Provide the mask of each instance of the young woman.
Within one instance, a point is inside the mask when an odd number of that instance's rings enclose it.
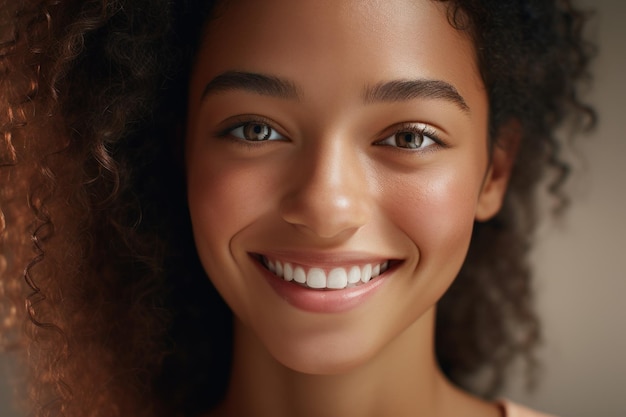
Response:
[[[534,190],[541,178],[556,172],[550,184],[557,201],[566,166],[560,162],[555,129],[571,114],[593,115],[577,99],[577,83],[586,76],[587,52],[580,36],[582,17],[566,2],[396,0],[383,2],[348,0],[115,1],[36,1],[4,6],[12,24],[2,45],[2,245],[0,293],[3,297],[3,342],[25,349],[31,376],[29,399],[38,416],[504,416],[534,415],[505,401],[492,402],[508,363],[520,353],[531,365],[540,330],[532,309],[530,278],[525,258],[534,224]],[[486,374],[487,385],[471,379]]]

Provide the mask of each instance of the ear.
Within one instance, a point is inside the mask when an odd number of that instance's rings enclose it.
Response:
[[[489,165],[483,183],[476,210],[475,219],[478,221],[486,221],[495,216],[501,208],[515,162],[521,139],[522,133],[520,123],[516,120],[511,120],[503,125],[499,130],[492,149]]]

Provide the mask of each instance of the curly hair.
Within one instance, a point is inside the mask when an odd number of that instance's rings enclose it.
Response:
[[[231,356],[231,313],[207,279],[195,253],[187,209],[179,134],[186,111],[186,86],[203,25],[214,11],[213,2],[194,0],[33,0],[20,2],[0,0],[0,246],[0,349],[24,349],[31,381],[28,396],[37,416],[194,416],[214,406],[224,395]],[[539,323],[533,311],[531,277],[527,256],[536,222],[535,192],[539,184],[549,175],[548,187],[562,207],[567,201],[561,190],[569,166],[560,159],[562,141],[555,134],[556,127],[583,114],[591,127],[595,114],[578,99],[581,83],[588,79],[587,66],[593,51],[581,36],[585,16],[565,0],[479,0],[448,1],[450,23],[474,39],[481,73],[489,95],[491,136],[512,125],[522,133],[522,146],[503,208],[493,220],[476,224],[467,261],[454,284],[439,303],[436,328],[437,354],[442,369],[455,383],[491,394],[502,385],[507,366],[519,354],[534,366],[533,349],[540,339]],[[486,388],[472,385],[471,377],[485,370],[491,374]]]

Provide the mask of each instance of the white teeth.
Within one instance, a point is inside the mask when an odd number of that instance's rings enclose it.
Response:
[[[366,283],[388,270],[390,262],[386,261],[380,264],[367,264],[360,266],[352,266],[348,268],[334,268],[327,273],[324,269],[317,267],[311,268],[307,270],[301,266],[293,266],[292,264],[275,260],[273,261],[263,257],[263,262],[269,270],[286,281],[294,281],[297,283],[313,289],[341,289],[354,286],[362,283]]]
[[[292,265],[288,263],[287,262],[284,266],[284,273],[283,278],[287,281],[292,281],[294,278],[294,271]]]
[[[354,284],[358,283],[361,279],[361,270],[358,266],[353,266],[347,276],[348,284]]]
[[[361,270],[361,276],[360,278],[362,282],[367,283],[371,279],[372,267],[370,264],[366,264]]]
[[[381,270],[380,265],[375,265],[372,270],[372,278],[374,278],[380,275]]]
[[[306,274],[303,268],[301,267],[296,267],[294,270],[294,275],[293,280],[297,282],[302,284],[306,283]]]
[[[348,284],[348,276],[344,268],[336,268],[332,270],[328,275],[326,287],[333,289],[340,289],[345,288]]]
[[[320,289],[326,287],[326,275],[322,269],[316,268],[311,268],[308,273],[306,279],[307,286],[311,288]]]

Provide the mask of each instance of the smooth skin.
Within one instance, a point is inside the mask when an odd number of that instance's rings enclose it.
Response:
[[[198,252],[207,274],[235,314],[235,346],[232,376],[225,401],[211,414],[216,416],[327,417],[373,416],[492,417],[500,415],[497,407],[455,389],[439,371],[434,354],[434,306],[455,278],[465,258],[475,220],[487,220],[499,210],[513,162],[514,146],[488,148],[488,102],[471,39],[448,24],[445,4],[424,0],[296,0],[231,0],[208,25],[191,79],[186,144],[189,205]],[[379,277],[379,287],[349,310],[329,313],[307,311],[286,301],[268,283],[267,272],[258,258],[259,254],[327,269],[345,263],[391,260],[393,267]]]

